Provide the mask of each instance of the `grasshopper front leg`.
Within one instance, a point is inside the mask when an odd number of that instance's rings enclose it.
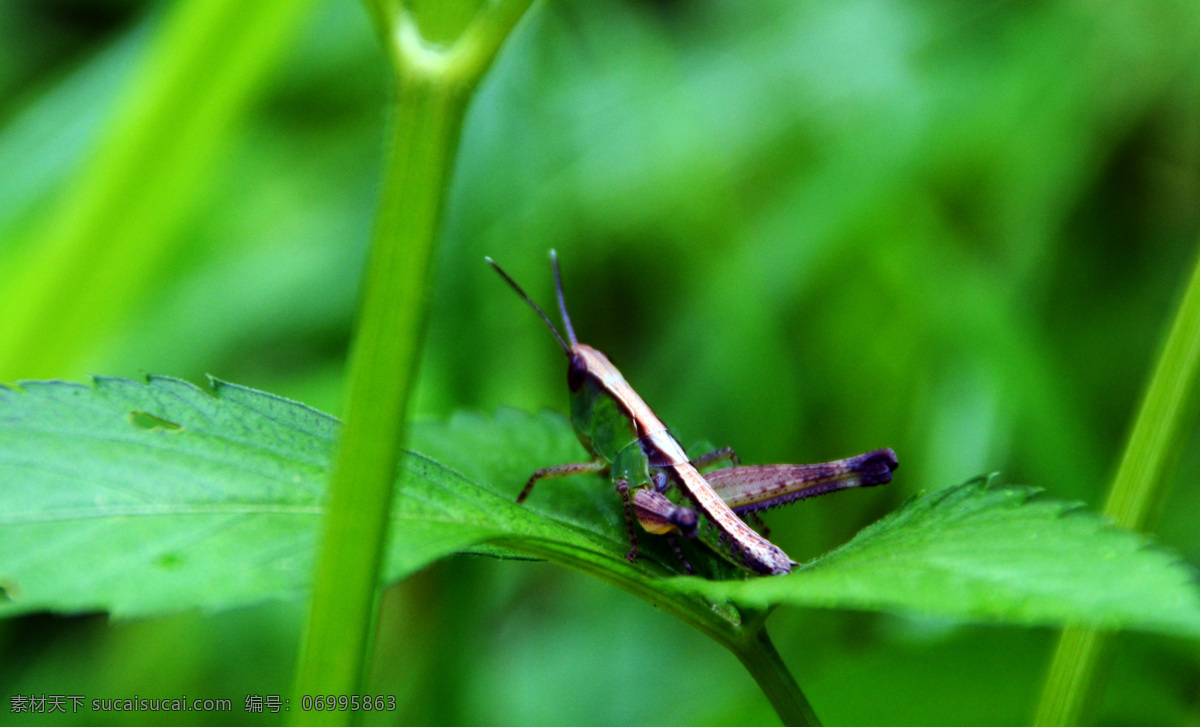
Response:
[[[610,464],[602,460],[582,463],[567,464],[539,469],[531,476],[518,496],[516,502],[520,505],[528,497],[535,483],[542,479],[558,478],[587,473],[603,473],[609,468]]]
[[[678,542],[674,536],[667,535],[666,538],[670,546],[683,566],[687,575],[694,575],[695,572],[691,564],[685,556]]]
[[[615,489],[620,496],[623,502],[626,523],[631,547],[625,558],[631,563],[636,562],[638,551],[638,543],[636,531],[633,522],[634,520],[633,509],[629,492],[629,483],[625,478],[619,478],[615,484]]]

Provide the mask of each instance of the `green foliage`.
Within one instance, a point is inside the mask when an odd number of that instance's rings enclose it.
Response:
[[[1200,597],[1192,570],[1171,553],[1072,506],[1034,496],[1030,489],[989,487],[981,480],[915,498],[844,545],[787,576],[716,582],[674,575],[670,552],[651,548],[636,566],[625,562],[625,524],[615,496],[597,477],[542,485],[527,507],[516,506],[512,496],[536,466],[571,460],[578,448],[566,422],[556,415],[529,416],[508,409],[491,418],[466,414],[416,427],[415,442],[423,454],[406,454],[391,517],[386,578],[397,580],[453,552],[481,543],[498,543],[511,552],[541,555],[658,599],[694,594],[754,611],[779,604],[880,610],[1002,622],[1051,624],[1069,622],[1200,635]],[[7,614],[46,609],[67,612],[103,609],[119,616],[148,615],[189,608],[218,609],[300,594],[308,583],[322,491],[337,426],[334,419],[295,402],[218,381],[211,395],[178,380],[155,377],[144,384],[120,379],[96,379],[95,388],[58,382],[29,382],[0,392],[0,479],[6,481],[0,573],[11,600],[2,609]]]
[[[95,381],[95,388],[72,384],[24,382],[21,391],[3,389],[3,478],[5,482],[3,567],[8,613],[46,609],[74,612],[102,609],[119,616],[145,615],[195,607],[214,609],[300,594],[310,580],[314,544],[335,430],[335,420],[299,404],[228,384],[214,383],[214,397],[183,381],[155,377],[146,384],[108,378]],[[392,513],[396,544],[390,552],[389,574],[400,578],[433,560],[500,530],[505,501],[478,488],[449,488],[454,474],[418,458],[409,458],[405,467],[412,485]],[[169,426],[145,428],[147,416],[167,422]]]
[[[316,562],[309,612],[293,695],[300,702],[309,694],[353,694],[362,688],[378,599],[378,582],[385,551],[390,507],[428,316],[428,287],[467,105],[500,47],[530,4],[530,0],[507,0],[481,5],[473,0],[441,3],[415,11],[393,1],[370,4],[393,66],[395,100],[386,176],[378,207],[349,361],[346,428],[338,440]],[[355,715],[341,712],[336,719],[299,710],[291,715],[291,725],[350,723]],[[442,45],[445,20],[456,20],[453,41]],[[438,35],[428,36],[431,16],[437,19]]]
[[[561,361],[542,328],[519,311],[482,264],[484,254],[501,259],[540,302],[550,301],[545,250],[557,247],[580,337],[608,352],[654,409],[683,435],[737,448],[747,463],[820,461],[890,445],[904,464],[889,487],[771,512],[772,539],[801,561],[831,550],[917,492],[992,471],[1099,509],[1196,248],[1200,56],[1186,40],[1200,33],[1200,5],[1189,1],[972,5],[866,0],[837,3],[604,3],[567,0],[535,5],[505,47],[469,109],[440,239],[414,408],[439,419],[463,410],[564,408]],[[291,41],[245,21],[212,47],[166,30],[171,8],[153,0],[12,0],[0,16],[0,170],[0,300],[14,301],[28,345],[0,353],[29,378],[166,371],[200,383],[207,371],[344,415],[345,363],[383,171],[390,67],[360,3],[323,1]],[[561,725],[586,712],[596,724],[761,722],[771,717],[755,685],[707,640],[613,588],[546,566],[455,556],[392,588],[381,611],[374,679],[409,703],[401,724]],[[1052,644],[1046,629],[1000,629],[821,610],[778,609],[770,622],[774,640],[828,724],[1013,725],[1028,719]],[[0,621],[5,691],[53,692],[78,683],[94,694],[286,692],[302,611],[291,602],[141,621],[32,615]],[[1104,723],[1190,725],[1199,670],[1191,641],[1126,634],[1100,714]],[[1200,563],[1200,449],[1184,439],[1179,484],[1163,504],[1158,539]],[[113,114],[142,79],[165,79],[196,58],[212,74],[167,88],[169,123],[114,127]],[[581,480],[540,488],[528,505],[537,512],[621,522],[607,484]],[[81,288],[59,273],[92,259],[38,254],[54,225],[73,229],[88,249],[112,244],[112,258]],[[117,180],[129,164],[95,170],[91,150],[117,145],[145,163],[125,188],[106,184],[99,217],[78,216],[87,177]],[[569,439],[525,443],[538,461],[497,461],[519,482],[529,467],[575,460],[580,450]],[[672,692],[629,688],[629,676],[667,671]],[[421,19],[428,37],[452,38],[463,17]],[[140,715],[93,715],[92,722],[126,726]],[[652,549],[646,560],[675,568],[671,552]],[[260,725],[265,715],[232,715],[228,722]],[[416,2],[410,7],[435,14],[450,3]],[[428,440],[417,449],[450,463]],[[156,157],[138,139],[167,143]],[[288,13],[305,3],[265,4]]]
[[[98,144],[74,185],[9,263],[12,273],[0,292],[0,306],[7,312],[0,322],[0,376],[7,380],[37,372],[47,376],[75,372],[140,300],[178,238],[177,229],[196,201],[189,188],[204,181],[228,132],[277,60],[312,5],[311,0],[270,0],[247,7],[239,2],[181,1],[168,14],[117,109],[102,143]],[[54,319],[58,336],[44,336],[40,325]]]
[[[1103,510],[1117,525],[1138,530],[1155,530],[1171,481],[1171,476],[1194,427],[1200,402],[1200,262],[1195,267],[1144,396]],[[1094,717],[1105,687],[1105,679],[1114,657],[1113,635],[1072,628],[1064,631],[1053,658],[1034,723],[1035,727],[1072,727],[1090,722]]]
[[[972,620],[1033,624],[1058,624],[1074,620],[1114,629],[1134,625],[1178,634],[1200,635],[1200,598],[1195,569],[1170,550],[1148,544],[1144,537],[1119,528],[1075,504],[1047,499],[1031,488],[989,486],[983,477],[962,485],[914,498],[900,509],[861,531],[853,540],[809,564],[796,577],[739,582],[687,582],[679,587],[714,598],[728,598],[745,606],[766,607],[779,604],[907,611]]]

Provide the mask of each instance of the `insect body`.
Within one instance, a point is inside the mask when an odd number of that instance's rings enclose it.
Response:
[[[881,449],[846,459],[811,465],[775,465],[735,467],[713,471],[704,475],[709,485],[737,515],[756,518],[756,512],[799,500],[846,489],[881,485],[891,481],[892,471],[899,465],[892,449]],[[705,539],[706,532],[697,529],[699,519],[694,510],[669,499],[670,488],[658,480],[655,489],[638,490],[632,499],[637,519],[648,532],[665,535],[680,535]]]
[[[543,311],[491,258],[486,259],[546,322],[568,359],[571,419],[578,438],[594,459],[589,462],[545,468],[534,472],[517,499],[522,503],[538,480],[590,472],[609,474],[623,502],[631,547],[626,557],[634,562],[638,550],[634,516],[647,531],[696,537],[733,564],[759,574],[787,574],[795,562],[741,519],[725,501],[731,498],[748,512],[775,504],[781,498],[801,499],[804,483],[812,483],[791,470],[745,467],[717,471],[759,476],[716,475],[728,495],[723,499],[695,466],[727,458],[736,464],[736,454],[726,448],[691,462],[678,442],[603,353],[577,341],[565,304],[557,258],[552,252],[558,302],[567,337],[565,341]],[[830,490],[856,486],[844,474],[839,481],[835,475]],[[886,469],[889,481],[895,458],[886,450],[893,465]],[[775,467],[792,468],[804,466],[783,465]],[[668,499],[673,494],[680,503]]]

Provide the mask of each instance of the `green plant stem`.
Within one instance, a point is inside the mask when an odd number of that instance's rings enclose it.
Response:
[[[1054,657],[1043,688],[1042,700],[1035,718],[1035,724],[1048,726],[1089,724],[1095,721],[1115,649],[1118,634],[1079,627],[1067,627],[1060,634]]]
[[[183,0],[173,4],[156,25],[152,38],[97,144],[68,187],[12,258],[0,262],[5,272],[0,293],[0,380],[80,376],[110,334],[145,296],[156,271],[179,239],[173,233],[186,218],[229,132],[300,28],[313,0],[266,0],[249,4],[235,0]]]
[[[775,709],[784,725],[820,725],[818,718],[776,650],[764,627],[760,625],[749,632],[749,638],[732,650],[754,678]]]
[[[312,600],[295,679],[292,724],[346,724],[353,720],[352,712],[307,712],[298,708],[303,695],[360,693],[369,649],[396,469],[405,433],[405,417],[423,339],[428,305],[428,283],[446,190],[454,163],[462,123],[470,94],[529,0],[499,3],[510,10],[498,21],[492,6],[463,31],[463,39],[485,37],[489,55],[477,56],[478,40],[444,49],[425,43],[409,13],[398,6],[382,16],[398,78],[390,153],[366,274],[350,362],[346,418],[334,460],[327,511],[315,569]]]
[[[1153,530],[1170,482],[1170,476],[1200,409],[1200,260],[1198,260],[1137,416],[1103,512],[1120,526],[1135,530]],[[1072,727],[1089,724],[1097,712],[1115,649],[1114,634],[1069,626],[1060,636],[1034,720],[1035,727]]]
[[[451,167],[461,116],[462,100],[431,83],[405,83],[399,95],[392,154],[386,179],[377,227],[368,264],[356,338],[351,356],[346,421],[335,459],[323,538],[317,561],[308,632],[297,678],[296,694],[356,694],[367,653],[396,465],[403,436],[403,419],[416,366],[426,314],[427,282],[446,178]]]
[[[550,560],[587,574],[601,578],[685,622],[716,641],[733,653],[746,668],[771,703],[782,723],[788,727],[821,727],[819,719],[771,642],[762,618],[747,619],[739,625],[722,616],[704,598],[665,591],[656,583],[632,574],[624,577],[616,571],[595,569],[588,559],[576,556],[570,548],[550,543],[522,540],[518,541],[497,541],[500,545]]]

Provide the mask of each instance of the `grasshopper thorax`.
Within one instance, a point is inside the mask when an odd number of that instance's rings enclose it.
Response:
[[[584,385],[588,371],[586,361],[582,355],[575,351],[573,347],[569,363],[568,372],[568,385],[570,392],[575,393],[579,391]]]

